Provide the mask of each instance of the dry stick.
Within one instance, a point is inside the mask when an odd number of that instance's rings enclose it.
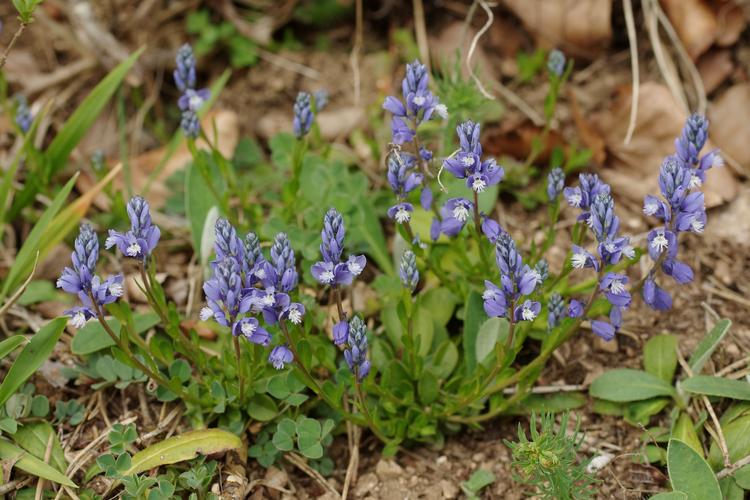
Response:
[[[646,24],[655,58],[661,74],[675,99],[685,113],[688,109],[687,101],[678,78],[674,73],[674,63],[668,60],[663,48],[659,34],[657,7],[657,0],[644,0],[642,4],[644,8],[644,14],[646,18]]]
[[[290,462],[318,483],[325,489],[334,495],[335,495],[335,498],[341,498],[337,490],[317,471],[311,468],[303,458],[295,453],[285,453],[284,458]]]
[[[422,61],[427,67],[429,72],[430,67],[429,50],[426,27],[424,8],[422,0],[413,0],[414,21],[417,43]]]
[[[26,21],[21,21],[20,25],[16,32],[14,33],[13,37],[0,58],[0,69],[2,69],[5,64],[10,51],[20,37],[23,32],[26,28],[28,24]]]
[[[1,496],[24,487],[32,481],[32,477],[27,477],[22,480],[16,480],[10,481],[4,484],[0,485],[0,496]]]
[[[736,471],[746,465],[750,464],[750,454],[730,466],[723,469],[717,473],[717,479],[721,479],[724,477],[731,475]]]
[[[363,7],[362,0],[356,0],[355,13],[355,41],[350,56],[350,64],[353,74],[354,96],[354,105],[359,106],[360,102],[361,88],[361,84],[359,64],[359,58],[363,43]]]
[[[39,255],[39,251],[37,251],[34,263],[31,272],[28,277],[18,290],[12,295],[0,309],[0,316],[1,318],[13,304],[19,299],[26,289],[33,278],[35,273],[38,261]]]
[[[730,467],[732,463],[729,454],[727,443],[718,418],[707,396],[701,395],[701,399],[711,417],[722,454],[725,468]],[[675,348],[679,363],[688,376],[689,377],[693,377],[693,371],[678,348]]]
[[[639,66],[637,42],[632,3],[632,0],[623,0],[624,13],[627,29],[630,51],[632,79],[632,88],[630,118],[628,127],[624,142],[625,146],[630,143],[636,124],[640,88],[639,77]]]
[[[52,451],[53,439],[56,435],[54,433],[50,433],[46,447],[44,457],[44,462],[48,465],[50,460]],[[44,490],[45,481],[43,478],[39,478],[35,494],[35,500],[41,500]]]
[[[347,429],[351,428],[351,433],[353,436],[350,448],[350,458],[341,495],[342,500],[347,500],[349,490],[351,484],[356,481],[356,477],[359,461],[359,447],[361,434],[359,426],[353,425],[349,422],[347,422]]]

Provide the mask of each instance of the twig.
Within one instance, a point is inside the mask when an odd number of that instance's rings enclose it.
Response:
[[[750,307],[750,301],[732,292],[719,289],[711,286],[707,284],[703,284],[701,287],[703,290],[714,294],[725,299],[733,301],[737,303],[746,307]]]
[[[716,474],[717,479],[721,479],[732,474],[739,469],[746,465],[750,464],[750,455],[748,455],[731,465],[723,469]]]
[[[333,494],[336,498],[340,498],[340,494],[320,473],[309,466],[303,458],[295,453],[288,453],[284,455],[285,459],[294,465],[318,483],[325,489]]]
[[[558,385],[538,386],[531,389],[529,393],[536,394],[549,394],[563,392],[573,392],[585,390],[588,386],[588,384],[580,384],[576,385]],[[517,393],[517,388],[514,387],[503,389],[503,394],[507,394],[511,395]]]
[[[363,43],[363,7],[362,0],[356,0],[355,13],[355,35],[354,44],[350,56],[350,64],[353,74],[354,96],[354,105],[359,107],[361,90],[361,85],[359,63],[359,58]]]
[[[37,251],[34,263],[31,272],[26,280],[22,285],[6,302],[0,309],[0,317],[2,317],[7,311],[22,295],[33,278],[35,273],[38,261],[39,255],[39,251]]]
[[[45,451],[44,458],[44,462],[48,465],[50,460],[52,451],[52,447],[54,440],[55,434],[51,432],[49,436]],[[41,500],[44,492],[45,480],[40,477],[38,481],[36,490],[35,495],[35,500]]]
[[[361,435],[361,431],[360,427],[347,422],[347,430],[351,429],[352,441],[350,448],[350,458],[346,473],[341,495],[341,500],[346,500],[347,498],[351,483],[355,481],[359,462],[359,448]]]
[[[630,119],[624,143],[626,145],[630,143],[636,124],[637,117],[640,86],[639,81],[639,66],[637,42],[632,3],[632,0],[623,0],[623,5],[626,24],[630,49],[632,80],[632,86]]]
[[[722,453],[725,467],[730,467],[731,463],[727,443],[718,418],[707,396],[701,395],[701,399],[708,412],[711,417],[716,434],[718,438],[718,442]],[[678,347],[675,349],[679,363],[689,377],[693,376],[692,370],[680,351]]]
[[[424,8],[422,0],[413,0],[413,8],[416,37],[422,63],[426,65],[429,73],[430,64],[429,50],[426,27]]]
[[[746,357],[746,358],[741,359],[730,364],[714,374],[714,376],[719,377],[723,377],[728,375],[738,368],[743,367],[747,368],[748,364],[750,364],[750,358]]]
[[[11,40],[0,58],[0,69],[2,69],[5,64],[10,51],[26,28],[29,23],[25,21],[21,21],[21,23],[19,27],[14,34]]]
[[[32,477],[27,477],[21,480],[16,480],[10,481],[4,484],[0,485],[0,496],[4,495],[12,491],[17,490],[22,488],[28,484],[32,481]]]
[[[687,112],[688,108],[687,101],[678,78],[676,78],[674,64],[665,54],[659,34],[658,23],[658,13],[657,15],[658,3],[656,0],[644,0],[642,4],[644,9],[644,15],[646,19],[646,24],[655,58],[661,74],[675,99],[681,107],[683,111]]]

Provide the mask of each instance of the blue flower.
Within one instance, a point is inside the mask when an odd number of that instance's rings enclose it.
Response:
[[[387,178],[393,192],[401,199],[421,185],[423,180],[423,174],[415,172],[416,160],[412,155],[395,153],[388,156],[388,167]]]
[[[257,319],[252,317],[246,317],[236,322],[232,329],[232,335],[237,336],[242,335],[249,341],[256,344],[264,346],[268,346],[271,340],[271,336],[268,331],[261,327]]]
[[[323,261],[318,262],[311,267],[311,272],[313,276],[320,284],[333,287],[341,285],[349,285],[364,269],[366,265],[366,259],[364,255],[350,255],[345,262],[341,262],[341,256],[343,252],[345,232],[344,222],[340,213],[332,208],[325,214],[323,228],[321,235],[322,240],[320,248]]]
[[[491,243],[495,244],[498,238],[503,231],[499,223],[492,219],[484,215],[482,218],[482,227],[481,225],[482,232],[488,239]]]
[[[701,115],[696,113],[691,115],[687,120],[683,128],[681,135],[676,139],[675,144],[678,156],[685,164],[692,165],[696,165],[699,160],[698,155],[706,143],[708,138],[708,131],[709,123],[708,119]]]
[[[325,213],[323,224],[323,229],[321,232],[321,240],[320,251],[325,262],[339,263],[343,251],[345,232],[343,217],[336,209],[332,208]]]
[[[325,89],[322,89],[315,91],[313,95],[315,103],[315,110],[317,114],[324,109],[327,105],[329,101],[329,92]]]
[[[514,311],[514,317],[515,321],[532,321],[538,316],[541,311],[541,304],[538,302],[529,300],[525,300],[523,303],[517,306]]]
[[[480,125],[467,120],[456,127],[461,149],[455,155],[444,160],[443,166],[456,177],[460,179],[466,179],[466,187],[478,193],[484,191],[487,187],[501,182],[504,176],[504,169],[496,163],[494,159],[481,160],[482,148],[479,142]]]
[[[291,351],[286,345],[279,345],[274,348],[269,355],[269,361],[275,369],[279,370],[284,368],[287,364],[291,363],[294,359],[293,353]]]
[[[32,115],[26,99],[22,94],[16,97],[17,103],[15,117],[15,122],[24,133],[28,132],[33,122],[33,115]]]
[[[564,300],[560,294],[556,292],[552,292],[548,301],[548,328],[551,329],[559,325],[565,314],[565,304]]]
[[[565,68],[566,58],[563,52],[557,49],[554,49],[548,53],[547,67],[549,72],[558,77],[560,77],[563,73]]]
[[[197,115],[194,111],[186,110],[182,112],[180,124],[181,129],[186,137],[194,139],[200,135],[200,123]]]
[[[177,66],[173,74],[176,86],[182,92],[190,89],[194,89],[196,85],[196,61],[190,44],[185,44],[180,47],[177,53],[175,61]]]
[[[402,255],[400,262],[399,274],[403,287],[412,292],[414,291],[419,281],[419,272],[416,263],[416,255],[410,250],[406,250]]]
[[[671,309],[672,305],[672,299],[670,294],[665,290],[661,288],[656,284],[655,280],[651,278],[647,278],[644,283],[642,292],[643,294],[644,302],[654,309],[657,310],[663,311]]]
[[[309,93],[305,92],[299,92],[295,101],[293,108],[294,117],[293,122],[293,128],[294,134],[298,139],[304,136],[310,131],[314,117],[311,105],[311,97]]]
[[[340,346],[345,344],[348,342],[349,334],[349,324],[347,320],[343,320],[336,323],[333,327],[333,341],[335,345]]]
[[[412,204],[407,202],[401,202],[389,208],[387,212],[388,217],[394,220],[400,224],[408,223],[411,218],[411,214],[414,210]]]
[[[555,166],[549,173],[547,179],[547,193],[549,201],[553,201],[557,199],[563,190],[565,179],[565,172],[560,168]]]
[[[355,315],[350,322],[349,327],[349,334],[346,348],[344,352],[344,356],[348,366],[355,375],[358,381],[362,381],[368,374],[370,370],[370,362],[367,358],[368,347],[367,332],[366,326],[361,318]]]
[[[249,312],[253,303],[251,295],[243,293],[242,277],[239,263],[233,257],[225,257],[214,266],[212,278],[204,283],[203,289],[207,299],[207,306],[202,309],[200,317],[204,321],[212,318],[220,324],[233,329],[239,315]]]
[[[181,111],[191,111],[196,114],[201,109],[203,105],[210,97],[210,91],[207,89],[193,90],[195,89],[186,89],[178,100],[178,106]]]
[[[152,223],[149,204],[145,199],[139,196],[135,196],[128,202],[127,211],[131,224],[130,230],[124,233],[109,229],[109,235],[105,242],[106,249],[116,246],[123,255],[144,261],[151,255],[160,238],[160,229]]]
[[[602,242],[606,240],[614,238],[619,228],[619,219],[614,212],[614,203],[612,197],[607,193],[600,193],[595,197],[591,207],[591,212],[588,218],[588,223],[592,230],[598,242]]]
[[[450,237],[456,236],[461,230],[469,219],[473,211],[473,203],[464,198],[451,198],[440,208],[440,214],[442,219],[440,222],[440,232]]]
[[[220,217],[215,224],[215,251],[218,262],[226,257],[234,258],[239,263],[243,263],[244,257],[245,246],[243,242],[239,237],[235,229],[226,218]]]
[[[298,286],[298,275],[296,268],[295,253],[286,234],[282,232],[276,235],[270,251],[271,260],[273,264],[277,279],[275,286],[284,292],[289,292]]]
[[[579,300],[572,299],[569,304],[568,309],[568,316],[572,318],[578,318],[582,316],[584,311],[583,305]]]

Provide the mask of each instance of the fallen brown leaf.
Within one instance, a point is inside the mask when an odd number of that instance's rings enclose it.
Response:
[[[709,107],[708,116],[711,121],[711,127],[710,132],[715,143],[743,168],[745,172],[750,171],[750,125],[748,118],[750,114],[750,83],[735,84],[725,92]]]
[[[731,51],[727,49],[712,49],[701,56],[697,63],[697,67],[704,85],[705,92],[709,94],[723,83],[731,74],[734,68]]]
[[[718,26],[716,38],[716,44],[723,47],[731,46],[737,42],[741,34],[745,29],[747,25],[747,19],[742,7],[736,3],[731,1],[719,1],[717,7],[717,12],[716,14]]]
[[[718,23],[714,12],[709,4],[704,0],[661,0],[661,4],[666,14],[691,58],[695,60],[711,46],[716,39]]]
[[[504,4],[520,18],[524,25],[543,45],[560,47],[567,52],[576,55],[591,56],[601,52],[608,46],[612,38],[612,0],[505,0]]]
[[[590,149],[592,153],[592,159],[595,165],[603,165],[606,158],[606,145],[601,133],[583,114],[577,100],[575,91],[569,89],[567,93],[570,104],[571,113],[578,131],[578,135],[586,147]]]
[[[631,99],[630,92],[623,92],[616,101],[611,111],[598,114],[594,119],[602,133],[608,148],[611,168],[602,170],[601,174],[613,187],[615,192],[628,198],[635,203],[641,204],[644,196],[657,190],[659,168],[665,156],[674,153],[674,139],[679,135],[687,117],[681,110],[666,86],[652,82],[646,82],[641,84],[635,132],[629,144],[625,145],[623,141],[628,127]],[[738,183],[731,169],[725,167],[710,169],[704,189],[707,206],[713,207],[735,198],[738,188]],[[716,125],[713,121],[708,135],[715,137]],[[704,151],[713,148],[713,143],[709,142]]]

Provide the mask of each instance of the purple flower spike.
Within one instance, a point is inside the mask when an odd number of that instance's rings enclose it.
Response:
[[[293,107],[294,118],[293,119],[293,127],[294,135],[298,138],[302,138],[310,131],[314,117],[311,105],[311,95],[306,92],[299,92]]]
[[[349,334],[349,324],[346,320],[342,320],[333,326],[333,341],[335,345],[340,346],[345,344],[348,342]]]
[[[320,250],[325,262],[339,263],[343,251],[345,232],[343,217],[336,209],[332,208],[324,215],[323,228],[321,235],[321,241]]]
[[[349,336],[344,354],[345,359],[350,369],[355,375],[358,381],[362,381],[368,374],[370,370],[370,362],[367,358],[368,347],[367,332],[366,326],[361,318],[355,316],[351,321],[349,327]]]
[[[177,66],[173,74],[176,86],[182,93],[189,89],[194,89],[196,85],[196,61],[190,44],[185,44],[180,47],[177,53],[175,61]]]
[[[579,301],[574,299],[570,301],[568,309],[568,316],[572,318],[578,318],[582,316],[584,311],[583,304]]]
[[[243,242],[239,237],[235,229],[226,218],[221,217],[216,221],[215,228],[215,251],[218,262],[226,257],[230,257],[235,259],[241,264],[244,260],[244,254],[245,246]]]
[[[129,202],[127,206],[127,210],[131,223],[131,230],[125,233],[121,233],[113,230],[109,230],[109,236],[105,242],[105,247],[108,249],[116,245],[125,256],[145,261],[149,257],[156,246],[160,238],[160,231],[158,227],[152,224],[149,205],[143,197],[135,196]]]
[[[414,291],[419,281],[419,272],[417,267],[415,254],[410,250],[406,250],[402,255],[400,262],[399,273],[402,284],[405,288],[411,292]]]
[[[242,293],[242,278],[239,264],[234,258],[226,257],[214,266],[213,277],[204,284],[203,289],[206,296],[208,305],[201,310],[201,319],[205,321],[212,317],[222,326],[233,327],[238,316],[249,311],[252,304],[251,296]]]

